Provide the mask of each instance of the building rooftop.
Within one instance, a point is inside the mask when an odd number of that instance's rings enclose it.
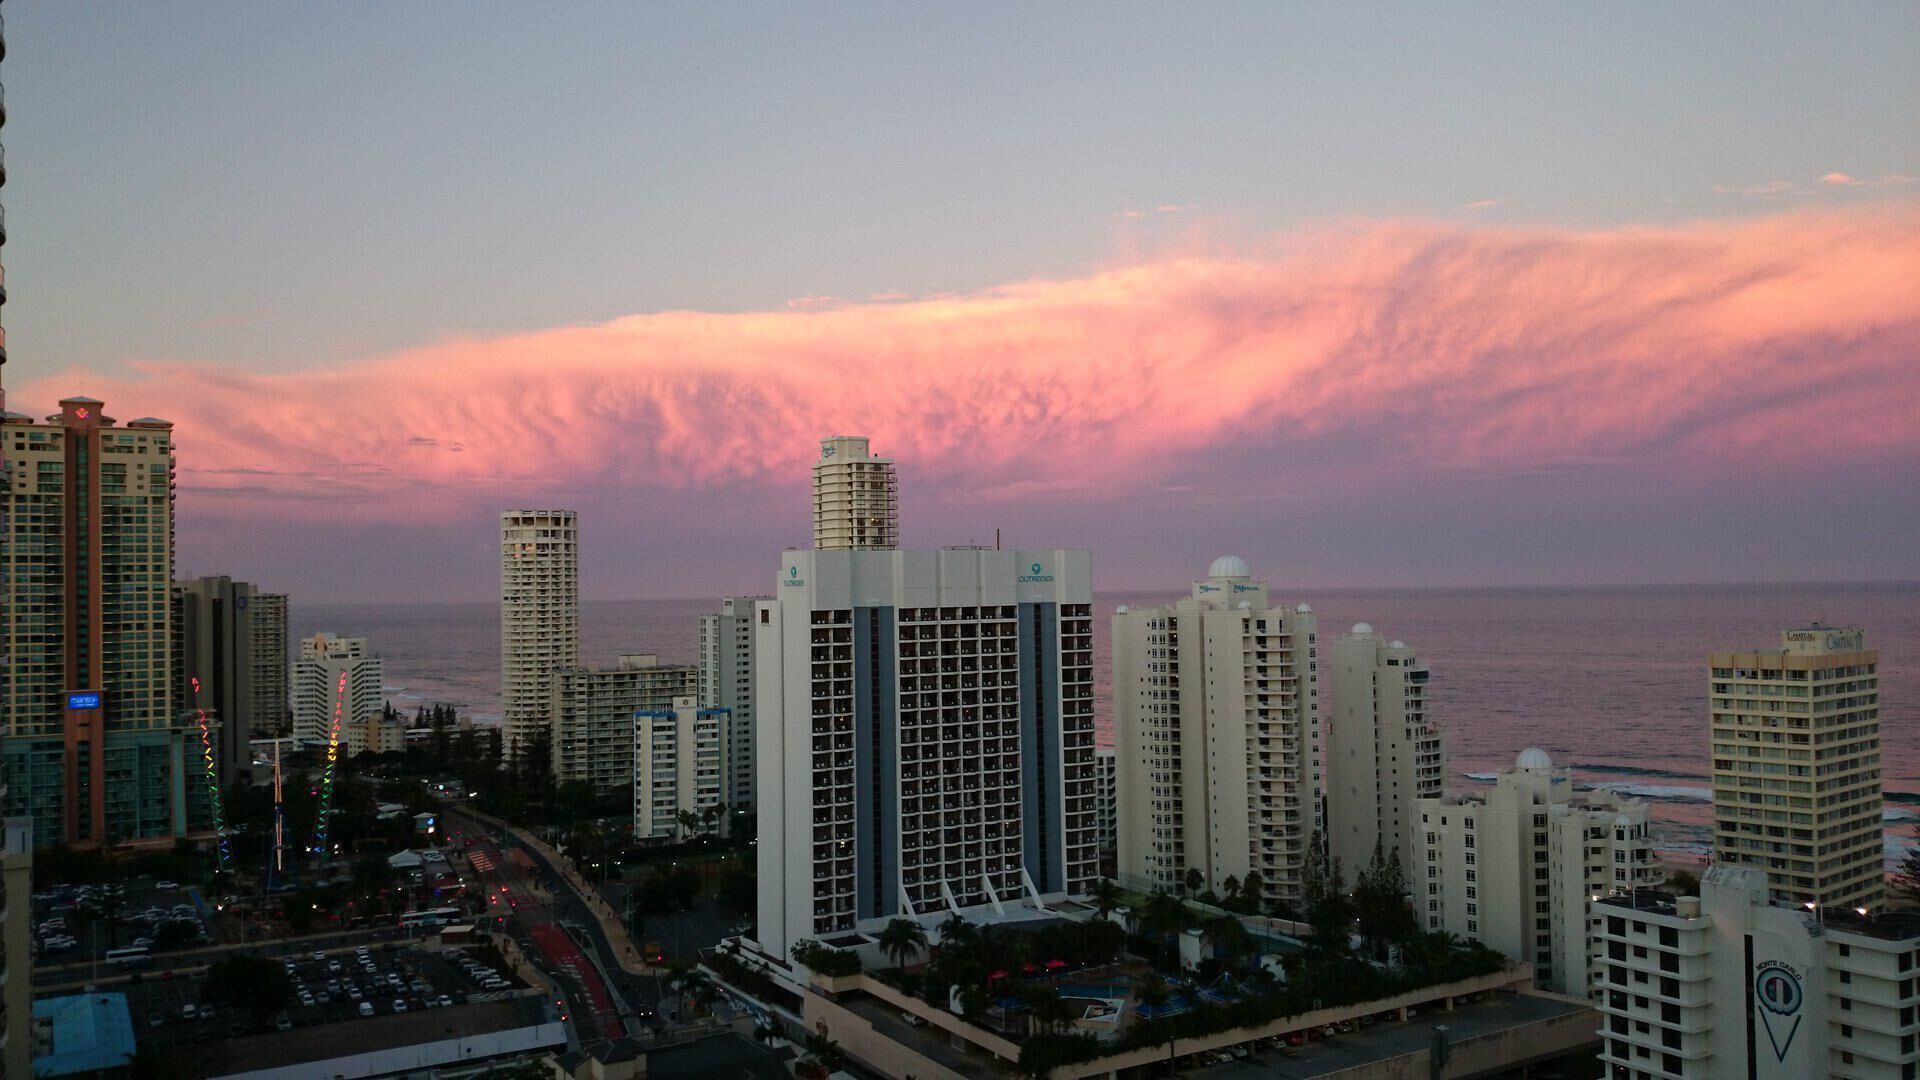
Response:
[[[32,1005],[34,1050],[33,1072],[36,1077],[55,1077],[118,1068],[127,1065],[135,1051],[134,1030],[125,993],[94,993],[36,1000]]]

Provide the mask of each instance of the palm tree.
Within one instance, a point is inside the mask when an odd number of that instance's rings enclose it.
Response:
[[[976,929],[973,924],[956,913],[940,923],[936,929],[940,938],[940,946],[943,952],[951,948],[961,948],[971,943],[977,938]]]
[[[1073,1010],[1056,989],[1049,987],[1034,987],[1026,995],[1033,1023],[1041,1031],[1050,1033],[1073,1018]]]
[[[1114,910],[1121,905],[1122,895],[1116,884],[1111,879],[1100,878],[1089,892],[1089,897],[1092,901],[1100,918],[1104,919]]]
[[[897,969],[903,972],[906,961],[919,953],[928,946],[928,938],[926,932],[916,921],[902,918],[894,918],[879,932],[878,941],[882,952],[894,960]]]
[[[1230,875],[1222,882],[1222,894],[1223,906],[1233,908],[1237,906],[1241,898],[1242,892],[1242,883],[1237,877]]]
[[[1197,868],[1190,867],[1182,880],[1187,893],[1192,894],[1200,892],[1205,883],[1204,877]]]
[[[1252,936],[1237,917],[1223,916],[1209,921],[1207,928],[1207,933],[1217,952],[1224,957],[1229,967],[1238,967],[1256,949]]]
[[[1163,891],[1155,891],[1138,916],[1139,928],[1142,933],[1158,935],[1171,941],[1185,926],[1187,911],[1185,905],[1178,899]]]
[[[1264,892],[1264,880],[1258,869],[1251,869],[1241,881],[1241,895],[1244,903],[1249,906],[1254,914],[1262,914],[1265,907]]]

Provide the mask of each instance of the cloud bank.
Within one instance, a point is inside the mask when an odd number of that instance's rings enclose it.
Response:
[[[1585,231],[1365,220],[1291,232],[1233,248],[1177,251],[1064,279],[1021,281],[967,295],[820,302],[749,314],[659,313],[491,339],[459,339],[309,371],[258,373],[211,365],[130,361],[127,375],[86,374],[87,385],[117,416],[164,415],[178,425],[182,485],[203,512],[335,519],[346,505],[360,522],[463,517],[550,492],[799,486],[819,435],[866,432],[920,484],[1010,499],[1128,496],[1218,454],[1284,484],[1431,468],[1531,472],[1569,462],[1604,470],[1628,461],[1687,475],[1766,477],[1815,459],[1920,462],[1920,206],[1886,203],[1739,220]],[[70,371],[17,386],[13,406],[46,411],[76,380]]]

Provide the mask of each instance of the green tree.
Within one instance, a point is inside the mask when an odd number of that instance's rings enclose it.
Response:
[[[1333,955],[1345,955],[1349,950],[1349,936],[1354,916],[1352,902],[1345,889],[1340,860],[1334,857],[1327,877],[1318,880],[1314,892],[1307,896],[1308,920],[1313,929],[1312,942],[1322,952]]]
[[[1894,895],[1899,899],[1910,905],[1920,905],[1920,843],[1909,847],[1893,875]]]
[[[1182,884],[1186,893],[1191,894],[1198,894],[1204,886],[1205,880],[1198,868],[1189,867],[1182,879]]]
[[[917,922],[902,918],[896,918],[889,921],[877,936],[881,951],[894,960],[896,967],[904,972],[906,961],[927,948],[928,938],[925,931]]]
[[[1377,842],[1370,865],[1360,876],[1353,895],[1353,913],[1372,951],[1378,956],[1389,943],[1406,943],[1419,933],[1418,921],[1411,904],[1404,875],[1397,853],[1383,854],[1383,845]]]
[[[1265,885],[1264,880],[1258,869],[1250,869],[1241,882],[1241,894],[1243,909],[1249,914],[1263,914],[1265,909],[1264,892]]]

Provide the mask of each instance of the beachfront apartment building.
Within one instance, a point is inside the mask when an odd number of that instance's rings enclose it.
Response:
[[[329,746],[351,754],[354,738],[348,729],[371,720],[378,722],[385,711],[383,660],[371,652],[366,638],[344,638],[322,631],[302,640],[293,675],[293,736],[296,746]]]
[[[868,437],[832,436],[821,440],[821,456],[813,468],[813,501],[814,547],[818,550],[890,550],[898,547],[898,488],[894,461],[871,456]]]
[[[683,839],[707,833],[724,836],[730,824],[724,810],[725,779],[730,725],[726,708],[701,708],[692,694],[675,698],[668,707],[643,709],[632,714],[631,728],[635,838]]]
[[[1326,649],[1333,705],[1325,728],[1327,850],[1352,873],[1369,864],[1376,850],[1409,864],[1415,856],[1413,810],[1416,799],[1442,797],[1445,785],[1445,746],[1443,734],[1428,705],[1429,670],[1402,640],[1387,641],[1368,624],[1360,622]]]
[[[1294,903],[1303,898],[1320,806],[1319,656],[1315,618],[1309,606],[1270,605],[1267,582],[1254,579],[1245,561],[1230,555],[1215,560],[1187,598],[1162,607],[1119,607],[1112,620],[1116,760],[1118,878],[1123,886],[1142,890],[1183,889],[1189,871],[1198,871],[1203,888],[1223,894],[1253,878],[1265,900]]]
[[[615,667],[603,669],[564,667],[549,673],[551,699],[547,712],[552,717],[551,769],[558,782],[582,782],[598,788],[627,788],[635,782],[635,715],[644,710],[672,709],[676,700],[696,694],[698,669],[690,665],[661,665],[657,654],[622,654]]]
[[[1569,769],[1555,769],[1545,751],[1528,747],[1484,794],[1417,799],[1414,804],[1414,858],[1404,866],[1418,917],[1427,931],[1450,933],[1479,942],[1515,960],[1532,964],[1540,987],[1577,997],[1589,994],[1589,909],[1596,899],[1655,887],[1664,880],[1652,844],[1647,803],[1600,790],[1576,790]]]
[[[1783,631],[1780,649],[1717,653],[1710,657],[1709,697],[1713,753],[1714,853],[1717,863],[1764,868],[1775,899],[1836,907],[1879,906],[1884,899],[1883,820],[1877,651],[1866,647],[1864,629],[1813,626]]]
[[[501,679],[504,750],[510,760],[551,732],[552,673],[557,669],[579,667],[578,517],[572,510],[510,510],[501,514]]]
[[[730,719],[728,776],[725,800],[733,809],[751,809],[754,803],[755,766],[754,733],[755,624],[771,618],[772,596],[724,597],[720,612],[703,614],[699,625],[698,698],[701,707],[728,709]]]

